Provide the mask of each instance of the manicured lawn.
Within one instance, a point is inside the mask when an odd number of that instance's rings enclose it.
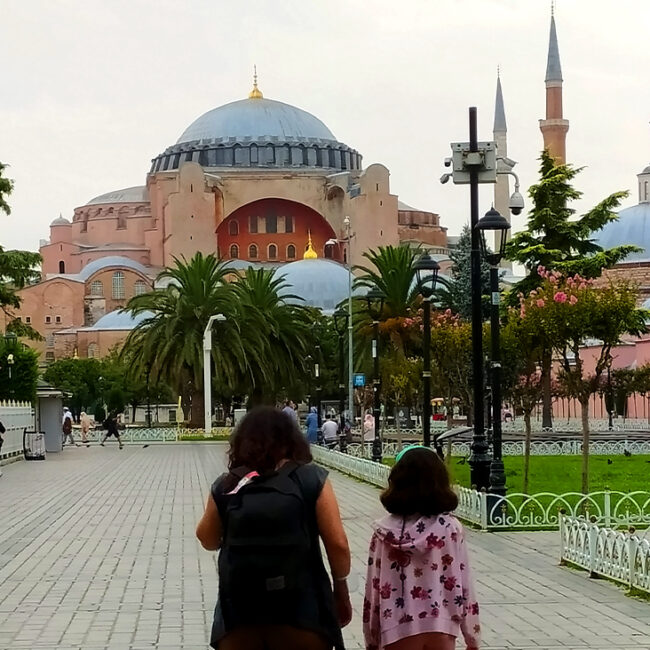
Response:
[[[590,456],[590,491],[594,492],[608,488],[614,491],[628,492],[640,490],[650,491],[650,455],[622,456]],[[532,456],[530,462],[529,493],[546,492],[558,493],[579,492],[581,484],[581,456]],[[523,479],[523,458],[518,456],[509,456],[504,459],[507,477],[507,488],[510,493],[522,491]],[[453,457],[449,466],[453,481],[470,488],[470,468],[464,458]],[[394,458],[388,458],[383,461],[391,466],[394,462]],[[612,461],[609,465],[608,459]]]

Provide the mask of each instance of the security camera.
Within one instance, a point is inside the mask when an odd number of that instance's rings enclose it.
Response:
[[[450,157],[446,157],[444,160],[444,166],[446,167],[450,167],[452,164],[452,158]]]
[[[441,184],[445,184],[449,181],[452,176],[452,174],[448,173],[444,173],[440,178],[440,182]]]
[[[513,215],[520,215],[524,208],[524,201],[523,197],[519,191],[517,190],[510,196],[509,203],[509,208]]]

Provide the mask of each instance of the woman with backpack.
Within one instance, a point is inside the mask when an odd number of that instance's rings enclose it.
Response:
[[[388,487],[379,498],[389,514],[374,524],[370,547],[363,613],[363,628],[367,650],[455,650],[457,637],[463,636],[467,650],[478,650],[480,641],[479,607],[474,590],[463,527],[451,513],[459,501],[451,487],[447,470],[437,453],[430,448],[417,445],[401,450],[389,475]]]
[[[228,454],[228,472],[219,477],[212,486],[203,515],[197,526],[196,535],[206,550],[219,550],[219,586],[210,645],[218,650],[344,650],[341,629],[351,621],[352,612],[346,580],[350,570],[350,552],[335,496],[325,469],[313,464],[308,443],[292,418],[274,408],[258,407],[247,414],[233,433]],[[332,574],[331,582],[322,559],[319,540],[323,541]]]

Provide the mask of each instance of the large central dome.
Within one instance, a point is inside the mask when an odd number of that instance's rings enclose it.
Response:
[[[178,144],[199,140],[222,138],[234,138],[238,140],[266,138],[277,138],[283,141],[313,138],[323,140],[336,141],[335,137],[323,122],[311,114],[301,109],[281,102],[263,98],[250,98],[230,103],[210,110],[194,121],[183,133],[177,141]]]
[[[360,154],[343,143],[339,142],[325,124],[315,116],[299,108],[277,101],[265,99],[256,84],[247,99],[232,102],[206,112],[186,128],[175,144],[169,147],[152,161],[151,173],[178,169],[185,162],[196,162],[205,168],[221,169],[228,168],[321,168],[329,171],[360,170],[362,159]]]

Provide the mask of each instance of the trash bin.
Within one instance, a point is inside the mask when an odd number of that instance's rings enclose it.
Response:
[[[23,435],[23,446],[24,456],[26,460],[45,460],[45,436],[43,432],[33,431],[28,431],[25,427]]]

